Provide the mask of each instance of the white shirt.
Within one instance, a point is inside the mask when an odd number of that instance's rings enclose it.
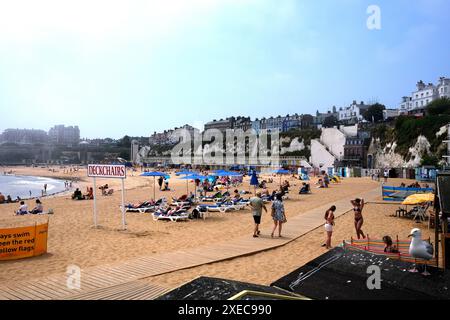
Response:
[[[19,208],[19,212],[28,212],[28,208],[27,204],[23,204],[25,205],[21,205]]]

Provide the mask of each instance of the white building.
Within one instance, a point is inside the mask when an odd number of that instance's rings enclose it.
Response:
[[[432,83],[425,84],[422,80],[417,83],[416,87],[416,91],[412,92],[412,96],[406,97],[408,96],[402,97],[402,101],[399,106],[400,113],[407,113],[412,110],[417,109],[425,108],[429,104],[435,100],[441,98],[445,97],[450,98],[450,79],[445,77],[440,77],[436,86]]]
[[[363,120],[363,111],[367,110],[370,106],[371,105],[366,105],[362,100],[359,104],[355,101],[353,101],[353,103],[349,106],[344,108],[340,108],[339,113],[339,118],[338,120],[342,122],[355,122],[355,123],[359,122]]]
[[[397,109],[386,109],[384,110],[383,111],[383,118],[385,121],[391,119],[393,119],[399,116],[399,110]]]
[[[438,93],[440,98],[447,97],[445,98],[450,98],[450,78],[440,77],[438,87]]]

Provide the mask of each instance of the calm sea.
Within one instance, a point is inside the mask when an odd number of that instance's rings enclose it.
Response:
[[[30,198],[30,190],[31,192],[31,197],[41,197],[44,184],[47,184],[47,193],[48,195],[60,192],[65,190],[64,181],[48,178],[41,177],[21,176],[0,175],[0,191],[5,197],[10,194],[13,199],[16,199],[18,195],[21,198]]]

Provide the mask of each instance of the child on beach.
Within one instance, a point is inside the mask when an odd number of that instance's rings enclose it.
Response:
[[[354,200],[351,200],[351,204],[353,205],[353,210],[355,215],[354,219],[355,219],[354,223],[358,239],[362,238],[364,239],[366,238],[364,233],[362,230],[362,226],[364,222],[363,216],[362,215],[362,211],[364,207],[364,199],[358,199],[358,198]]]
[[[383,239],[382,239],[385,245],[384,252],[387,253],[399,253],[399,252],[396,246],[394,245],[393,244],[392,238],[389,236],[384,236]]]

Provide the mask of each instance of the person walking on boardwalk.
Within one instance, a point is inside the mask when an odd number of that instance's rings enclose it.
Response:
[[[250,205],[252,208],[252,212],[255,225],[253,237],[257,238],[260,234],[259,226],[261,222],[262,212],[263,208],[266,213],[267,209],[261,197],[261,192],[258,192],[255,197],[250,198]]]
[[[282,194],[278,194],[276,195],[276,199],[272,204],[272,217],[274,222],[274,226],[272,231],[271,236],[274,237],[274,234],[278,226],[278,237],[282,237],[281,233],[282,229],[282,225],[287,222],[284,205],[282,199]]]

